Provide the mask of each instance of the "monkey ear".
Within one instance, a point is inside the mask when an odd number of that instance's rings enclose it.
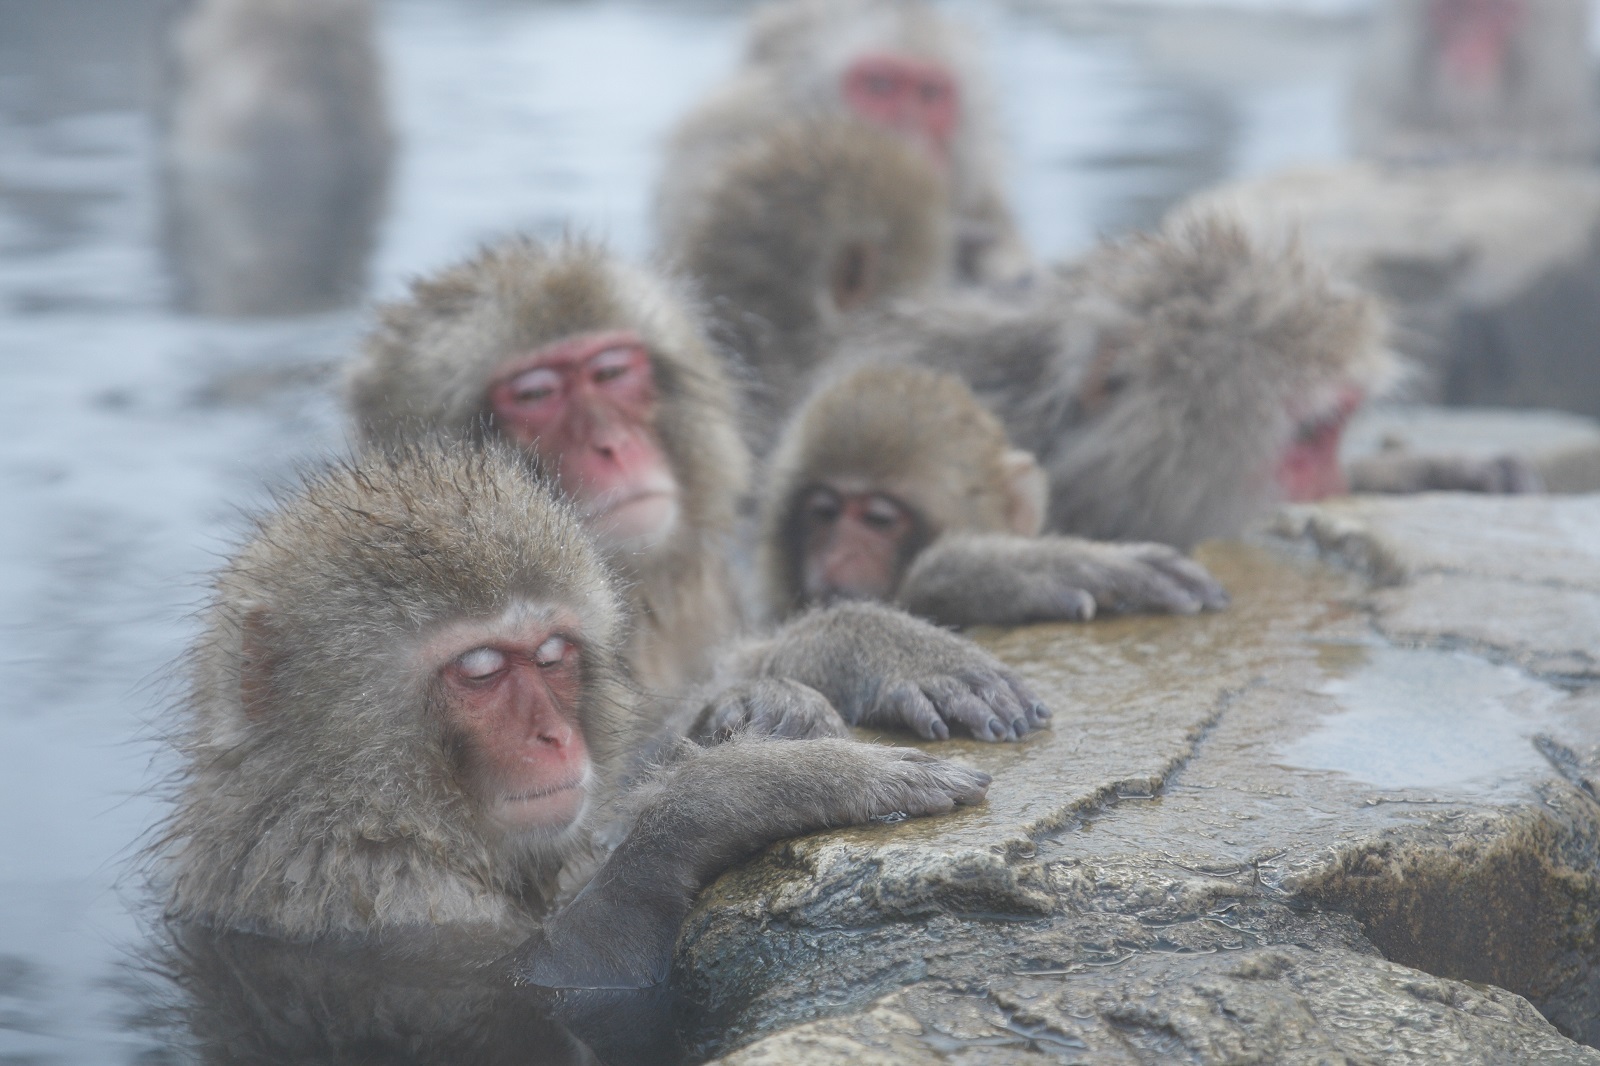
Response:
[[[1043,528],[1048,502],[1048,485],[1044,472],[1033,455],[1026,451],[1014,449],[1006,452],[1001,461],[1007,498],[1007,516],[1011,531],[1016,534],[1030,537],[1038,535]]]
[[[262,718],[269,714],[274,702],[272,679],[276,656],[271,649],[269,613],[265,606],[257,606],[250,609],[241,623],[242,632],[239,689],[241,705],[246,718],[253,720]]]

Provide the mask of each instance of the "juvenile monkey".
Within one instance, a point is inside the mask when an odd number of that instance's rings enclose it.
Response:
[[[686,748],[633,798],[625,836],[603,861],[595,829],[619,811],[618,786],[652,721],[642,713],[621,671],[624,608],[579,519],[502,448],[400,450],[324,470],[260,520],[255,535],[217,575],[204,635],[193,650],[180,728],[181,792],[153,860],[174,927],[318,943],[398,943],[413,937],[480,953],[485,965],[526,940],[514,964],[521,982],[547,988],[640,988],[664,981],[679,924],[701,886],[723,869],[778,838],[892,814],[928,815],[981,799],[988,777],[912,751],[832,739],[797,741],[745,739],[708,749]]]
[[[942,203],[954,226],[948,266],[958,278],[971,281],[1009,281],[1028,273],[1032,260],[1010,216],[999,173],[997,123],[977,63],[955,27],[923,0],[787,0],[761,8],[753,18],[742,68],[683,121],[669,143],[655,209],[661,246],[670,251],[684,244],[680,233],[731,154],[751,138],[790,119],[847,116],[866,122],[909,145],[946,177]]]
[[[351,407],[367,444],[390,448],[426,434],[510,443],[535,459],[554,477],[626,587],[635,621],[625,654],[633,677],[651,693],[681,696],[712,676],[718,655],[745,631],[729,562],[736,505],[746,483],[750,458],[734,427],[732,394],[690,308],[668,282],[622,265],[592,244],[513,239],[414,287],[411,299],[388,307],[351,377]],[[952,722],[983,739],[1013,739],[1042,723],[1041,707],[999,662],[975,646],[902,614],[853,608],[826,612],[771,638],[778,643],[751,655],[791,667],[759,670],[765,680],[722,701],[715,722],[720,728],[731,712],[764,722],[791,713],[818,717],[815,695],[778,682],[792,679],[824,694],[848,723],[909,728],[932,738]],[[937,729],[926,720],[927,704],[886,695],[901,681],[918,686],[941,716]],[[858,674],[828,677],[829,664],[847,664]]]
[[[160,150],[164,240],[181,308],[204,313],[228,315],[294,314],[322,310],[356,300],[365,288],[367,264],[386,203],[393,144],[370,0],[190,0],[172,26],[162,113]]]
[[[1102,544],[1076,538],[1039,535],[1048,501],[1045,475],[1031,454],[1011,448],[1001,425],[955,376],[911,366],[868,366],[845,374],[818,392],[797,413],[774,452],[763,509],[762,562],[768,609],[778,617],[809,604],[845,599],[891,600],[924,617],[950,626],[1089,619],[1099,612],[1152,610],[1186,614],[1225,606],[1226,594],[1204,569],[1163,544]]]
[[[706,182],[704,199],[686,209],[667,257],[693,280],[707,307],[713,335],[744,364],[748,397],[758,416],[746,421],[758,445],[770,444],[771,426],[798,402],[844,321],[852,314],[949,282],[950,232],[943,177],[919,152],[852,118],[834,117],[793,121],[753,135],[732,150]]]
[[[1600,118],[1589,38],[1591,14],[1589,0],[1387,0],[1377,10],[1368,60],[1357,83],[1352,125],[1357,148],[1362,154],[1409,161],[1438,161],[1482,157],[1521,157],[1590,162],[1600,144]]]

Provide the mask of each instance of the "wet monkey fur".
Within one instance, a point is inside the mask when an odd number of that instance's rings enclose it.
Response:
[[[683,121],[670,140],[655,207],[660,246],[669,253],[683,245],[680,226],[691,219],[709,184],[741,144],[775,125],[795,119],[851,117],[860,120],[913,148],[946,179],[942,201],[954,231],[947,265],[951,273],[968,281],[1005,282],[1027,274],[1032,264],[1006,204],[999,173],[997,124],[982,75],[959,29],[922,0],[787,0],[760,8],[753,16],[742,67]]]
[[[173,815],[150,859],[170,924],[296,940],[428,933],[485,947],[491,959],[525,942],[515,963],[522,981],[545,987],[640,986],[663,980],[679,924],[702,884],[772,840],[894,813],[932,814],[982,799],[987,777],[913,751],[833,739],[744,739],[711,748],[683,747],[621,806],[618,787],[652,721],[640,709],[620,667],[624,607],[577,517],[505,448],[406,449],[327,468],[261,518],[254,536],[217,575],[204,634],[193,651],[176,740],[182,767]],[[595,829],[625,810],[626,833],[605,858]]]
[[[741,647],[733,676],[719,663],[746,634],[730,567],[735,512],[750,461],[734,425],[733,395],[688,303],[665,281],[622,265],[591,244],[512,239],[413,287],[412,299],[388,307],[351,377],[351,407],[365,441],[381,450],[430,434],[515,445],[556,480],[626,588],[634,623],[625,657],[635,680],[648,692],[684,698],[715,677],[720,687],[700,730],[715,734],[735,726],[843,733],[845,723],[910,729],[930,738],[955,728],[989,740],[1013,739],[1043,723],[1037,701],[1003,665],[978,647],[900,612],[855,606],[824,611]]]
[[[1166,545],[1101,543],[1039,534],[1047,506],[1045,474],[1030,454],[1011,448],[1000,424],[955,376],[912,366],[868,366],[844,374],[823,387],[797,413],[775,449],[763,504],[761,560],[768,610],[780,617],[810,604],[845,599],[887,600],[948,626],[1087,619],[1099,612],[1150,610],[1189,613],[1225,606],[1226,594],[1205,570]]]

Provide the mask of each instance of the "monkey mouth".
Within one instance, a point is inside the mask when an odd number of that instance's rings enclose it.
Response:
[[[518,793],[502,795],[495,805],[495,818],[508,828],[516,830],[561,830],[578,821],[587,805],[589,773],[585,772],[567,781],[551,786]]]
[[[676,527],[679,516],[678,494],[674,491],[651,488],[628,492],[600,500],[588,509],[585,518],[601,547],[610,550],[644,551],[656,546],[666,539]]]

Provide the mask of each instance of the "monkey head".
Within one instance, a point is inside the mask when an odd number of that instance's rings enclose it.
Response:
[[[1155,539],[1186,548],[1204,537],[1235,532],[1247,517],[1279,502],[1313,500],[1347,491],[1337,454],[1345,424],[1367,398],[1388,388],[1399,374],[1396,360],[1384,343],[1384,318],[1374,298],[1334,283],[1294,245],[1273,251],[1254,245],[1234,221],[1209,214],[1170,224],[1160,233],[1111,244],[1090,255],[1063,278],[1066,312],[1057,339],[1069,368],[1061,395],[1045,390],[1018,405],[1020,421],[1054,425],[1047,443],[1020,432],[1051,472],[1051,528],[1094,537]]]
[[[550,245],[519,237],[489,248],[435,278],[415,282],[408,300],[386,307],[351,378],[350,403],[367,443],[387,446],[422,431],[505,439],[528,451],[557,480],[603,548],[620,558],[652,552],[696,531],[728,529],[734,500],[745,482],[747,460],[734,428],[731,392],[686,303],[663,282],[618,263],[593,244],[569,240]]]
[[[769,608],[778,615],[808,604],[859,598],[890,600],[913,557],[946,532],[1038,534],[1047,501],[1044,475],[1031,455],[1011,448],[1003,428],[956,376],[910,366],[866,366],[822,386],[794,416],[774,452],[764,507],[762,549]]]
[[[173,824],[171,914],[222,926],[295,936],[396,924],[506,920],[491,901],[522,898],[587,839],[584,826],[600,785],[613,777],[635,727],[614,659],[625,615],[578,517],[527,471],[527,460],[506,448],[457,444],[401,449],[326,469],[260,521],[254,536],[218,576],[206,634],[193,654],[187,735],[179,742],[189,767]]]
[[[791,0],[766,7],[755,18],[747,59],[751,68],[769,71],[803,114],[846,114],[897,134],[939,167],[959,165],[977,149],[965,119],[976,90],[975,64],[969,59],[955,29],[934,8],[920,0]]]
[[[952,254],[944,179],[914,152],[854,120],[834,118],[789,122],[765,132],[735,151],[718,179],[707,190],[694,220],[687,226],[677,264],[697,281],[714,308],[726,305],[741,311],[727,322],[730,346],[761,365],[761,371],[779,379],[805,370],[820,357],[821,333],[850,311],[882,303],[946,281]]]

